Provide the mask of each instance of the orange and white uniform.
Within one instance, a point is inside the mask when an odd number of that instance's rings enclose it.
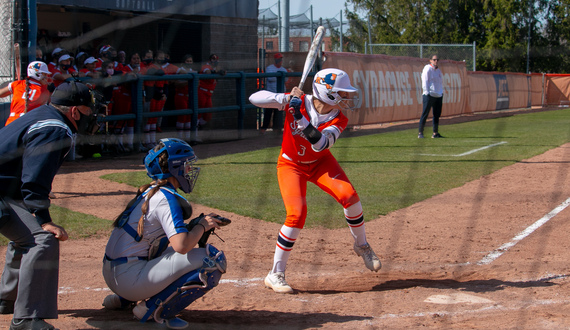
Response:
[[[340,110],[334,109],[326,115],[319,114],[313,106],[311,95],[304,95],[302,99],[301,113],[310,121],[312,125],[322,133],[322,138],[316,144],[311,144],[306,138],[293,116],[292,110],[288,110],[287,94],[277,93],[262,90],[250,96],[251,103],[262,108],[276,108],[280,110],[287,110],[285,117],[285,127],[280,155],[277,164],[277,171],[280,189],[287,213],[285,226],[303,229],[307,213],[306,192],[307,182],[312,182],[330,195],[346,209],[360,201],[356,192],[345,173],[329,150],[348,124],[348,119]],[[362,213],[354,217],[355,225],[362,225]]]
[[[199,108],[212,108],[212,96],[216,87],[217,83],[217,79],[200,79],[199,82],[198,92]],[[201,66],[200,74],[211,73],[215,70],[214,69],[209,62]],[[206,121],[211,121],[212,113],[203,113],[199,116]]]
[[[10,82],[9,89],[12,95],[12,100],[11,104],[10,115],[6,122],[5,126],[17,119],[26,113],[26,80],[19,80],[11,83]],[[34,79],[29,79],[29,83],[28,102],[27,111],[30,111],[40,106],[45,104],[49,101],[50,95],[46,85],[43,85]]]

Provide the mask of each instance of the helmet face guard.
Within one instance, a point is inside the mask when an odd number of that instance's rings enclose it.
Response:
[[[164,146],[158,150],[152,149],[144,159],[145,168],[149,177],[154,180],[165,179],[170,177],[174,177],[180,185],[181,190],[189,194],[193,189],[200,171],[200,167],[195,167],[194,164],[198,158],[194,153],[193,149],[183,140],[172,138],[160,139],[160,141]],[[159,157],[163,152],[167,152],[168,156],[168,172],[163,172],[159,163]]]

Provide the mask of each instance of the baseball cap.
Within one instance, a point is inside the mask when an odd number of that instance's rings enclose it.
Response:
[[[71,56],[69,54],[65,54],[61,56],[58,61],[59,62],[66,60],[71,59]]]
[[[281,53],[277,53],[274,55],[274,59],[278,59],[283,58],[283,55]]]
[[[61,52],[63,49],[58,47],[54,49],[51,54],[52,54],[53,57],[56,53],[57,53]]]
[[[94,63],[98,60],[93,57],[87,57],[89,58],[85,59],[84,64],[87,64]]]
[[[78,82],[72,81],[70,82],[64,82],[56,88],[51,96],[51,103],[54,104],[68,106],[77,106],[82,105],[91,107],[93,105],[92,96],[89,88],[85,84]]]

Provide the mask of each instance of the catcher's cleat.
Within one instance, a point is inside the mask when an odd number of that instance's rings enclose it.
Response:
[[[107,309],[114,310],[124,309],[131,306],[134,303],[132,302],[122,298],[116,294],[113,294],[106,296],[103,301],[102,306]]]
[[[146,301],[144,300],[139,302],[138,302],[136,306],[134,307],[132,311],[135,317],[139,320],[140,320],[144,318],[148,310],[148,308],[146,305]],[[153,319],[152,315],[150,315],[147,320],[151,320]]]
[[[288,284],[285,279],[285,275],[283,272],[279,272],[273,273],[270,272],[266,277],[264,281],[266,287],[269,288],[273,289],[276,293],[292,293],[294,292],[292,288]]]
[[[356,245],[356,242],[354,245],[354,250],[358,256],[362,257],[367,268],[373,271],[377,271],[381,269],[381,263],[379,259],[374,252],[368,243],[361,246]]]

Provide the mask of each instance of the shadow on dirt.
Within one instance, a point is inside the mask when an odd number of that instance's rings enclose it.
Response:
[[[243,311],[200,311],[184,310],[179,317],[191,323],[188,329],[296,329],[319,328],[326,324],[330,326],[340,326],[346,322],[372,320],[373,317],[339,315],[331,313],[296,313],[253,310]],[[96,329],[129,329],[133,328],[142,329],[164,329],[164,326],[151,321],[142,324],[134,318],[129,310],[117,311],[110,311],[103,309],[96,310],[92,309],[83,309],[81,310],[60,310],[59,315],[73,318],[84,318],[88,324]]]

